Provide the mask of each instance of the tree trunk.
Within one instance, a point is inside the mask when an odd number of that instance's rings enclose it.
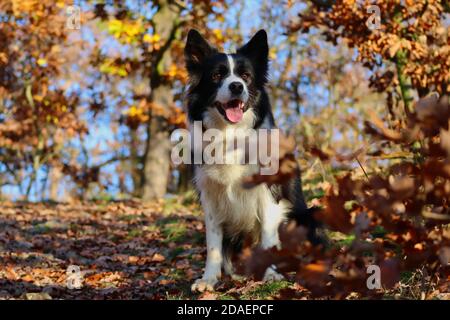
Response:
[[[179,178],[177,187],[177,191],[178,193],[182,193],[186,192],[191,189],[192,189],[192,181],[194,174],[192,165],[183,165],[179,167]]]
[[[131,173],[132,181],[133,185],[133,189],[132,193],[133,197],[137,197],[141,195],[142,180],[141,167],[140,165],[141,163],[139,155],[139,148],[138,146],[139,142],[139,138],[138,133],[136,128],[130,128],[130,151]]]
[[[146,148],[143,159],[142,198],[145,201],[150,201],[164,196],[166,192],[169,180],[170,166],[170,151],[171,147],[169,127],[166,118],[150,114],[149,121],[147,125],[147,137]],[[155,33],[160,35],[163,43],[159,52],[152,57],[150,81],[151,91],[150,100],[154,105],[167,108],[173,104],[172,83],[166,80],[162,75],[164,71],[168,70],[172,62],[170,47],[179,26],[179,17],[181,8],[171,1],[159,1],[159,9],[152,19],[155,27]]]
[[[50,180],[49,193],[49,199],[53,201],[57,201],[60,200],[58,195],[58,191],[60,186],[61,180],[63,176],[62,172],[59,167],[53,166],[52,166],[50,170],[49,176]]]
[[[169,179],[170,161],[170,148],[171,150],[170,135],[166,119],[159,116],[151,116],[147,129],[147,149],[144,156],[144,171],[142,191],[142,200],[148,201],[163,197],[166,192]],[[153,102],[157,103],[164,106],[168,105],[162,101],[172,98],[171,92],[171,88],[166,86],[160,86],[153,91]]]

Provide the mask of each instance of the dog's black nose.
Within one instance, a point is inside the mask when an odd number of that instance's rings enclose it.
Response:
[[[243,84],[240,82],[236,82],[238,81],[230,83],[229,88],[232,94],[238,95],[242,93],[243,91]]]

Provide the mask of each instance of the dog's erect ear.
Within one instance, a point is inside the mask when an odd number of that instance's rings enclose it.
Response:
[[[257,70],[261,71],[265,74],[267,73],[268,63],[268,55],[269,51],[267,38],[267,34],[265,30],[261,29],[251,38],[249,42],[239,49],[238,49],[237,53],[248,57],[254,63]]]
[[[188,34],[186,44],[184,51],[185,58],[186,62],[186,66],[190,74],[191,73],[195,73],[202,65],[205,59],[216,51],[216,49],[212,48],[206,40],[202,36],[197,30],[191,29]]]

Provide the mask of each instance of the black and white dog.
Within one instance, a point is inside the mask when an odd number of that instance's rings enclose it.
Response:
[[[192,291],[212,290],[220,277],[223,267],[225,272],[232,274],[230,256],[234,249],[238,249],[243,237],[252,235],[264,249],[279,245],[278,229],[280,224],[288,218],[293,218],[309,228],[310,239],[315,240],[315,221],[306,206],[301,188],[300,174],[284,184],[269,187],[264,184],[246,190],[242,185],[243,178],[255,172],[251,164],[202,164],[195,167],[195,183],[200,194],[200,198],[205,214],[207,257],[204,275],[192,285]],[[188,35],[185,50],[186,65],[190,80],[185,100],[190,126],[196,121],[202,121],[203,130],[210,129],[225,131],[231,128],[254,129],[264,128],[268,129],[275,128],[274,117],[265,87],[268,74],[268,52],[267,33],[263,30],[258,31],[249,42],[232,54],[221,53],[210,45],[196,30],[191,30]],[[266,280],[277,279],[281,277],[273,268],[269,268],[264,276]]]

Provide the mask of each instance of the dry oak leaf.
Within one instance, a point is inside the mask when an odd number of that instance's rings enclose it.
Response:
[[[199,300],[217,300],[217,294],[210,292],[206,292],[202,294],[198,299]]]
[[[161,262],[165,261],[165,257],[162,255],[158,253],[155,253],[152,258],[151,261],[154,262]]]
[[[277,184],[281,184],[287,181],[298,174],[299,168],[294,154],[295,148],[295,139],[291,136],[285,136],[280,133],[279,140],[279,145],[278,156],[279,154],[278,172],[274,174],[270,175],[264,175],[260,173],[247,177],[243,181],[242,186],[245,188],[252,188],[262,183],[265,183],[269,185]],[[272,153],[270,150],[270,154]]]

